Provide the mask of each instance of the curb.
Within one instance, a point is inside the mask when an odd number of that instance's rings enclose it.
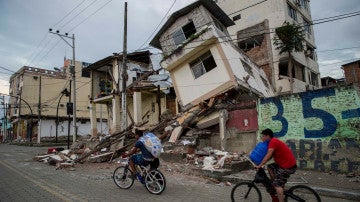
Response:
[[[320,196],[322,195],[327,196],[344,199],[356,201],[358,201],[360,197],[360,193],[346,191],[331,189],[324,188],[318,187],[311,187],[318,192]]]

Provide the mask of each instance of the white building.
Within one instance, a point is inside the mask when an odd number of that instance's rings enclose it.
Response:
[[[228,28],[229,33],[232,38],[238,45],[253,60],[265,71],[274,88],[278,94],[295,92],[300,92],[321,87],[319,68],[317,62],[317,58],[314,50],[316,49],[313,29],[311,25],[312,21],[309,4],[309,0],[266,0],[262,1],[244,0],[214,0],[225,12],[234,21],[235,25]],[[306,51],[302,52],[292,53],[295,60],[295,64],[292,71],[293,79],[289,77],[288,65],[288,54],[279,55],[279,51],[274,48],[273,41],[275,28],[282,26],[284,22],[295,23],[304,26],[306,43],[304,45]]]
[[[269,97],[274,95],[270,85],[263,70],[259,68],[231,41],[225,28],[234,24],[231,20],[215,3],[210,1],[200,0],[185,7],[177,12],[173,13],[154,38],[150,44],[155,47],[162,49],[165,57],[161,65],[169,72],[173,82],[179,104],[183,106],[190,104],[195,105],[203,101],[236,88],[255,93],[258,97]]]

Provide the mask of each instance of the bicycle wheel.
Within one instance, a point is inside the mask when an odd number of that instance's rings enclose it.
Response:
[[[254,202],[257,201],[261,202],[262,200],[261,192],[260,191],[257,186],[256,187],[254,183],[246,182],[241,182],[234,186],[231,192],[231,198],[232,202],[245,201],[250,201]]]
[[[297,185],[290,188],[290,189],[286,191],[285,196],[285,201],[297,201],[316,202],[321,202],[321,201],[320,197],[316,191],[309,187],[304,185]]]
[[[117,168],[116,168],[113,173],[113,179],[115,183],[119,188],[126,189],[130,188],[133,185],[134,181],[132,171],[126,166],[121,166]]]
[[[148,171],[145,177],[145,186],[146,188],[150,193],[159,195],[160,194],[165,190],[166,185],[166,181],[164,176],[159,170],[155,169],[152,169]]]

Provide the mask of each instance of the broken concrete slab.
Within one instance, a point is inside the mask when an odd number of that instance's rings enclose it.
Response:
[[[102,154],[98,155],[94,155],[89,157],[88,160],[90,162],[96,163],[107,162],[110,160],[114,152],[109,152]]]
[[[174,130],[173,130],[169,140],[169,142],[174,143],[177,141],[180,136],[183,130],[183,127],[181,126],[176,127]]]

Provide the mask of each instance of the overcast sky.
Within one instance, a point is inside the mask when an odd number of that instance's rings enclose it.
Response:
[[[92,63],[110,55],[115,52],[121,52],[123,48],[123,30],[124,0],[0,0],[0,68],[0,88],[0,92],[8,94],[9,80],[10,75],[25,65],[48,69],[62,66],[64,57],[72,58],[72,48],[55,35],[49,33],[48,29],[58,30],[63,33],[75,34],[76,60]],[[360,58],[360,15],[350,18],[314,25],[316,43],[317,47],[321,76],[331,76],[337,78],[343,77],[343,73],[340,68],[341,65]],[[156,28],[164,23],[163,18],[171,7],[170,14],[195,0],[133,0],[128,2],[128,52],[147,47],[147,46]],[[311,0],[311,11],[313,20],[360,11],[360,0]],[[158,53],[160,50],[153,49],[150,51]]]

